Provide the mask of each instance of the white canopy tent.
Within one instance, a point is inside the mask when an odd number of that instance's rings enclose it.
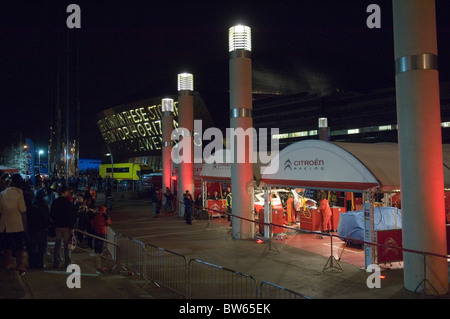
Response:
[[[1,165],[0,166],[0,171],[2,171],[4,173],[17,173],[18,171],[18,169],[17,168],[13,168]]]
[[[272,161],[278,161],[278,170],[274,172],[269,172],[263,169],[261,182],[269,186],[286,187],[295,187],[360,192],[365,194],[365,221],[366,236],[365,240],[373,242],[374,229],[373,224],[373,192],[397,192],[401,190],[398,145],[394,143],[351,143],[327,142],[320,140],[305,140],[293,144],[282,150]],[[450,145],[443,145],[444,175],[444,188],[448,189],[450,185]],[[366,264],[374,263],[372,249],[366,245]]]

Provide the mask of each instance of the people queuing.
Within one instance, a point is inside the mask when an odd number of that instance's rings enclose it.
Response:
[[[96,253],[101,254],[103,250],[103,241],[98,239],[94,241],[92,237],[79,232],[75,235],[75,228],[92,235],[105,239],[107,228],[112,222],[107,214],[105,206],[95,207],[96,192],[91,192],[95,185],[87,186],[81,191],[83,183],[78,183],[72,178],[67,187],[64,178],[56,180],[35,178],[34,186],[29,179],[25,179],[19,174],[4,174],[0,173],[0,253],[4,253],[1,268],[6,270],[15,269],[21,274],[25,274],[28,268],[33,269],[44,269],[47,252],[48,238],[55,238],[55,246],[53,254],[53,267],[58,267],[64,262],[65,267],[72,263],[69,245],[74,235],[79,243],[85,242]],[[63,247],[64,257],[60,256]],[[75,182],[75,188],[71,187]]]

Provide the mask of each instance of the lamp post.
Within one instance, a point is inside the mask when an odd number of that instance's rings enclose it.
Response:
[[[163,145],[162,152],[162,164],[163,168],[162,173],[162,190],[164,194],[166,187],[171,188],[171,171],[172,167],[171,163],[172,141],[171,135],[174,128],[174,123],[173,125],[174,118],[173,114],[174,108],[174,103],[173,99],[169,98],[164,98],[161,103],[162,119],[162,141]]]
[[[178,202],[183,202],[183,195],[187,189],[194,198],[194,173],[193,136],[194,123],[193,106],[193,75],[189,73],[180,73],[177,78],[178,98],[178,112],[179,126],[186,134],[181,139],[184,145],[190,145],[188,152],[190,154],[180,154],[183,159],[180,163],[179,167],[178,192],[177,194]],[[179,209],[178,210],[180,216],[184,215],[183,205],[178,205]],[[187,141],[183,139],[189,139]]]
[[[45,153],[42,151],[44,150],[39,150],[38,153],[38,173],[40,177],[40,169],[41,167],[40,162],[40,158],[41,154]]]
[[[113,181],[114,177],[114,163],[113,154],[110,149],[108,145],[107,147],[109,152],[106,154],[105,155],[110,157],[111,167],[111,182]]]
[[[251,30],[248,26],[240,25],[229,28],[229,55],[230,111],[230,129],[239,135],[239,132],[245,132],[244,136],[236,136],[233,134],[229,136],[230,151],[232,155],[231,172],[232,214],[241,218],[232,217],[232,234],[233,238],[247,239],[254,237],[254,223],[247,220],[253,220],[253,164],[252,160],[253,150],[253,140],[252,131],[253,127],[252,112],[252,72],[251,49]],[[239,139],[242,141],[244,146],[238,149]],[[243,162],[241,154],[245,156]],[[246,136],[248,132],[248,140]]]
[[[324,141],[328,141],[329,139],[329,131],[327,118],[323,117],[318,119],[319,135],[319,139]]]

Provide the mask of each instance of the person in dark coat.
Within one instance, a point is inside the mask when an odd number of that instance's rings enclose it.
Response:
[[[36,192],[35,197],[32,202],[30,209],[27,209],[27,228],[29,244],[28,243],[29,266],[30,268],[39,269],[44,269],[44,259],[47,248],[47,242],[48,230],[51,224],[49,207],[45,198],[45,193],[42,189]]]
[[[191,218],[193,207],[193,200],[191,195],[187,189],[186,192],[184,195],[184,200],[183,198],[185,212],[185,216],[186,224],[192,224],[191,222]]]
[[[61,260],[61,239],[64,243],[64,255],[65,267],[71,264],[71,251],[68,247],[71,237],[74,233],[74,229],[76,221],[76,215],[75,208],[72,201],[70,201],[71,195],[69,188],[65,185],[61,185],[58,191],[60,195],[57,199],[54,200],[50,209],[50,213],[56,235],[54,253],[54,266],[55,268],[59,267]]]
[[[158,189],[152,189],[151,193],[152,209],[152,215],[154,219],[159,213],[159,204]]]

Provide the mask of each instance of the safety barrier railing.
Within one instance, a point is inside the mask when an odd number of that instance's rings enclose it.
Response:
[[[264,280],[259,287],[257,281],[253,276],[196,259],[192,259],[188,262],[186,257],[182,255],[151,244],[144,245],[135,239],[116,233],[111,230],[116,242],[112,243],[115,250],[119,248],[121,253],[111,254],[117,257],[122,255],[120,266],[133,272],[140,277],[147,281],[143,288],[150,282],[163,286],[185,298],[194,299],[247,299],[264,298],[293,299],[310,299],[301,294],[268,282]],[[268,290],[267,286],[270,286],[270,294]],[[275,292],[279,290],[283,292]]]
[[[101,258],[107,259],[111,260],[115,262],[115,264],[112,270],[116,269],[118,270],[121,264],[120,253],[120,246],[114,242],[114,239],[110,240],[111,239],[107,237],[106,239],[75,228],[74,231],[75,233],[83,235],[83,236],[92,238],[94,240],[101,240],[106,247],[106,251],[110,252],[110,256],[100,255]],[[77,248],[84,250],[86,249],[82,248],[78,245]]]
[[[75,233],[77,233],[90,238],[103,241],[107,251],[110,252],[110,257],[104,255],[100,255],[101,258],[105,258],[114,261],[115,263],[113,270],[115,269],[119,270],[121,264],[121,260],[120,245],[115,242],[114,243],[114,238],[107,237],[106,239],[89,233],[78,229],[74,229]]]
[[[115,233],[115,242],[120,248],[121,266],[125,267],[126,269],[130,270],[142,278],[144,274],[144,266],[145,246],[143,243],[133,238]]]
[[[219,266],[195,259],[191,259],[189,263],[189,299],[252,299],[257,298],[258,291],[256,279],[249,275]]]
[[[261,281],[259,288],[259,298],[262,299],[312,299],[295,291],[277,285],[266,281]]]
[[[143,272],[143,276],[148,280],[152,281],[158,285],[161,285],[177,293],[181,296],[187,298],[188,294],[188,263],[186,257],[180,254],[149,244],[145,244],[145,256]]]
[[[330,269],[336,269],[340,271],[344,271],[339,262],[341,255],[338,260],[334,255],[333,239],[337,238],[347,243],[349,241],[363,245],[368,245],[374,247],[379,247],[391,249],[397,249],[402,251],[416,254],[422,256],[423,260],[423,278],[415,290],[417,293],[422,286],[421,295],[429,294],[430,289],[427,289],[427,285],[438,295],[436,288],[431,283],[427,277],[427,258],[432,257],[442,258],[448,260],[450,257],[449,255],[440,255],[435,253],[413,250],[402,247],[369,242],[343,236],[315,231],[304,230],[284,225],[275,224],[271,222],[267,223],[262,221],[249,219],[230,213],[216,210],[204,207],[200,207],[202,209],[240,220],[254,223],[260,225],[269,226],[270,238],[265,238],[268,243],[268,250],[278,250],[276,249],[272,249],[273,242],[272,229],[276,227],[282,228],[297,233],[307,233],[322,236],[330,237],[330,248],[331,252],[323,269],[323,271]],[[209,228],[212,215],[208,213],[209,217],[208,224]]]

